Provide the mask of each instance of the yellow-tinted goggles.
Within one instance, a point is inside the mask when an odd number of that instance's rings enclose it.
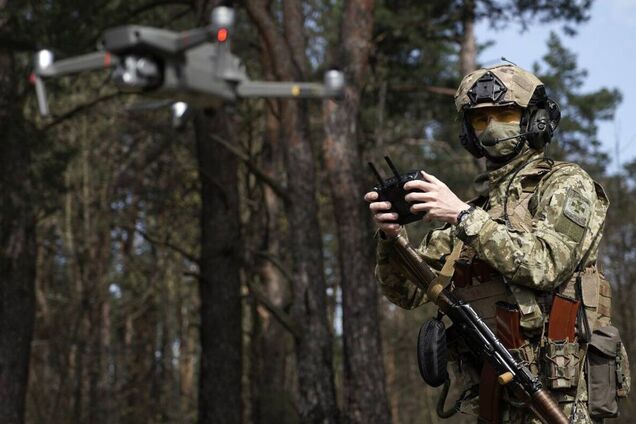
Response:
[[[522,109],[515,107],[488,107],[484,108],[474,109],[467,112],[468,121],[474,130],[481,131],[485,130],[491,120],[503,123],[519,123],[521,119]]]

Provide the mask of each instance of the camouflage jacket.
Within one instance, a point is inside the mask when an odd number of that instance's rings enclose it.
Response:
[[[552,291],[570,278],[586,254],[590,250],[585,264],[594,263],[607,208],[609,203],[601,187],[593,181],[589,175],[577,165],[568,163],[556,163],[544,158],[542,152],[526,149],[518,158],[498,169],[476,178],[477,190],[481,196],[474,204],[479,206],[457,226],[447,225],[428,233],[418,248],[418,252],[433,269],[439,270],[459,238],[474,251],[476,256],[502,274],[513,292],[531,292]],[[392,250],[391,243],[378,238],[376,275],[382,292],[390,301],[408,310],[426,302],[425,294],[409,281],[403,271],[391,261]],[[531,192],[525,205],[519,205],[524,192]],[[510,219],[505,219],[503,214],[506,192],[508,196],[506,208]]]

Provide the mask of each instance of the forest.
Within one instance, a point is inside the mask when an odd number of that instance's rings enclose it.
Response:
[[[612,120],[623,95],[611,80],[599,90],[584,90],[587,75],[566,43],[590,17],[593,0],[248,0],[227,3],[215,0],[0,0],[0,423],[254,423],[442,423],[435,410],[440,389],[428,387],[420,378],[414,348],[421,323],[435,315],[433,306],[404,311],[381,296],[374,276],[376,232],[363,194],[377,183],[366,162],[381,164],[386,154],[402,169],[425,169],[466,199],[473,197],[472,180],[485,166],[461,147],[453,96],[462,76],[482,66],[476,58],[488,41],[477,39],[474,26],[482,21],[499,28],[561,24],[567,35],[550,34],[545,54],[532,68],[562,109],[561,127],[546,153],[552,158],[577,162],[604,187],[611,201],[598,260],[613,289],[613,321],[620,329],[631,357],[636,359],[636,293],[631,281],[636,269],[636,160],[609,175],[609,156],[601,148],[597,125]],[[347,81],[344,98],[332,100],[243,100],[194,111],[184,128],[173,128],[169,107],[153,107],[146,96],[118,91],[106,70],[47,81],[51,117],[39,116],[34,88],[29,82],[35,51],[47,47],[60,59],[93,51],[104,30],[129,23],[181,31],[206,25],[214,6],[232,5],[237,13],[231,49],[244,62],[250,78],[272,81],[320,81],[326,69],[342,69]],[[409,224],[409,236],[416,241],[439,223]],[[636,404],[628,398],[616,423],[629,423]],[[474,421],[459,414],[445,422],[466,423]]]

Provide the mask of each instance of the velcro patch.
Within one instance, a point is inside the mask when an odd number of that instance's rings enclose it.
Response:
[[[565,235],[575,242],[580,242],[583,238],[585,234],[587,225],[592,209],[590,203],[581,193],[571,187],[567,192],[564,206],[561,214],[557,220],[555,230]]]
[[[582,227],[586,227],[590,213],[590,202],[584,196],[571,187],[566,194],[566,202],[563,211],[564,215],[573,222]]]

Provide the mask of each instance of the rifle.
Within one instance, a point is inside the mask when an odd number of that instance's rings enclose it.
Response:
[[[498,381],[502,386],[510,384],[516,397],[527,403],[538,418],[547,424],[568,424],[568,419],[555,401],[544,388],[538,377],[534,375],[524,363],[515,359],[491,330],[480,318],[473,308],[459,299],[451,292],[438,283],[430,284],[435,280],[435,275],[430,268],[410,245],[406,239],[398,235],[394,242],[394,249],[397,254],[397,258],[413,278],[416,285],[427,294],[428,298],[438,306],[440,310],[448,316],[477,355],[494,368],[498,375]]]

